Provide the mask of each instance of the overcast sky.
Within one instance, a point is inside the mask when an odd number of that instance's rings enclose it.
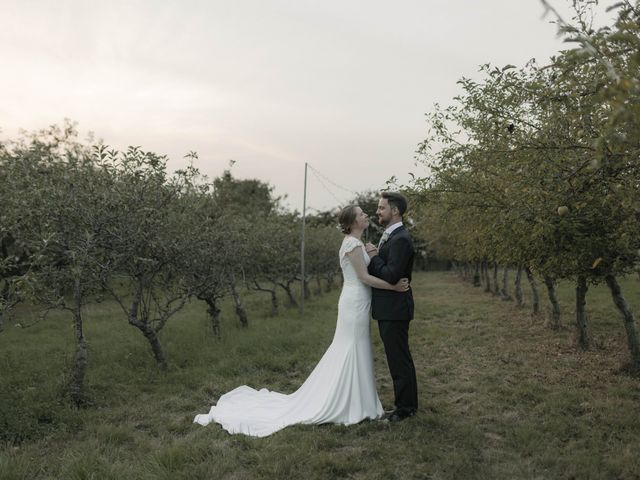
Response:
[[[352,195],[347,192],[381,188],[392,174],[406,180],[408,172],[424,172],[414,165],[414,151],[426,133],[425,115],[435,102],[447,105],[459,91],[455,82],[462,76],[474,77],[481,63],[524,65],[532,56],[542,63],[563,47],[539,0],[209,0],[101,0],[0,0],[0,126],[2,138],[15,137],[19,129],[36,130],[69,118],[78,122],[83,138],[89,130],[106,143],[122,150],[132,144],[170,157],[170,170],[183,166],[186,152],[197,151],[199,170],[212,177],[220,175],[233,158],[232,174],[241,178],[258,178],[273,185],[277,195],[287,195],[289,207],[301,210],[305,161],[315,169],[309,172],[308,207],[322,209],[346,202]],[[561,12],[568,12],[564,0],[551,0]]]

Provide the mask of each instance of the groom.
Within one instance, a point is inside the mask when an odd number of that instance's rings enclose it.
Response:
[[[372,293],[372,317],[378,321],[380,336],[383,342],[390,372],[393,381],[395,398],[395,409],[388,418],[390,422],[398,422],[414,415],[417,409],[417,385],[415,369],[409,347],[408,338],[409,322],[413,318],[414,304],[411,290],[404,292],[397,292],[390,290],[381,290],[373,288]],[[407,208],[407,201],[401,194],[393,192],[382,192],[376,212],[380,224],[386,228],[378,247],[368,243],[366,249],[371,259],[368,269],[370,274],[393,284],[406,277],[410,280],[414,256],[414,248],[412,240],[404,226],[402,220]]]

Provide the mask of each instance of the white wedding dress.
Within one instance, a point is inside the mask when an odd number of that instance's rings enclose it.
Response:
[[[241,386],[221,396],[216,406],[211,407],[209,413],[195,416],[194,422],[205,425],[215,421],[231,434],[240,433],[256,437],[265,437],[292,424],[312,424],[333,423],[347,425],[354,424],[366,419],[381,418],[384,412],[376,390],[374,374],[369,315],[371,298],[371,289],[360,281],[346,254],[356,248],[361,250],[367,264],[370,260],[361,241],[346,235],[339,252],[340,263],[344,278],[343,288],[339,299],[337,324],[333,340],[327,351],[301,387],[292,394],[273,392],[266,389],[256,390],[247,386]]]

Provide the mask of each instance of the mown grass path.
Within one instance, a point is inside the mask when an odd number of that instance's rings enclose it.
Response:
[[[168,325],[161,339],[169,354],[169,372],[159,372],[144,341],[111,303],[87,308],[87,334],[91,352],[88,385],[92,406],[77,412],[59,396],[72,349],[70,320],[59,315],[26,330],[10,326],[0,336],[0,426],[4,440],[0,452],[0,478],[253,479],[257,478],[454,479],[640,478],[640,380],[619,371],[627,356],[623,325],[604,288],[593,288],[588,297],[595,348],[587,353],[575,350],[572,327],[555,333],[544,326],[544,317],[532,318],[528,311],[463,283],[452,273],[420,273],[413,279],[418,311],[410,333],[420,388],[419,415],[399,424],[367,421],[355,426],[294,426],[263,440],[229,435],[217,426],[200,427],[191,423],[194,414],[204,412],[219,395],[242,383],[290,393],[305,379],[332,339],[338,291],[309,301],[304,319],[294,310],[285,311],[278,317],[266,317],[267,298],[254,296],[249,299],[251,328],[239,330],[230,314],[223,321],[223,338],[217,341],[209,335],[203,305],[192,304]],[[384,405],[389,408],[394,400],[376,325],[372,324],[379,392]],[[566,324],[572,325],[572,286],[562,285],[559,292]],[[636,311],[640,311],[640,282],[635,278],[623,282],[625,293]],[[18,318],[28,319],[32,310],[23,306]]]

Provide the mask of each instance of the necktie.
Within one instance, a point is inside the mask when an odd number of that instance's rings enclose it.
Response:
[[[389,233],[385,232],[384,232],[380,240],[378,247],[378,249],[387,241],[389,237]]]

